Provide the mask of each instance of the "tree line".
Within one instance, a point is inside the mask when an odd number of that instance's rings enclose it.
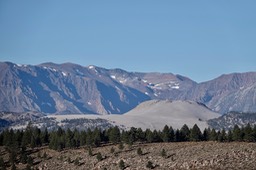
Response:
[[[3,146],[8,153],[9,157],[8,162],[4,162],[3,158],[0,156],[0,169],[5,169],[6,165],[11,166],[11,169],[15,169],[15,165],[18,163],[28,164],[26,169],[30,169],[33,164],[33,160],[30,154],[35,148],[43,146],[47,146],[51,149],[59,151],[86,146],[89,148],[89,154],[92,147],[98,147],[107,144],[119,144],[119,148],[123,147],[123,144],[133,145],[135,143],[148,143],[171,142],[207,141],[230,142],[234,141],[245,142],[256,142],[256,125],[252,126],[249,124],[243,127],[235,125],[233,129],[226,131],[224,129],[218,131],[208,128],[201,131],[199,127],[195,124],[191,129],[186,124],[180,129],[174,129],[170,126],[165,125],[161,131],[147,129],[143,130],[140,128],[135,128],[133,127],[128,130],[123,130],[116,126],[108,129],[102,130],[98,128],[79,131],[79,130],[64,129],[60,127],[56,130],[48,131],[47,128],[43,129],[43,130],[30,124],[23,130],[19,130],[7,129],[0,133],[0,146]],[[47,154],[44,152],[43,158],[47,158]],[[101,155],[97,155],[97,159],[100,159]],[[138,150],[137,153],[139,154],[142,152]]]
[[[233,141],[256,142],[256,125],[252,126],[249,124],[243,127],[240,127],[236,124],[233,129],[227,131],[223,130],[217,131],[214,129],[207,128],[202,131],[200,129],[196,124],[190,129],[186,124],[180,129],[174,129],[170,126],[165,125],[161,131],[147,129],[143,130],[140,128],[135,128],[133,127],[128,130],[122,130],[117,126],[104,130],[99,129],[99,128],[83,130],[84,131],[73,130],[67,129],[65,130],[60,127],[56,130],[48,132],[47,128],[43,130],[37,127],[33,127],[30,123],[25,130],[4,130],[0,135],[0,146],[6,146],[10,148],[15,148],[16,151],[26,147],[33,148],[43,146],[49,146],[49,148],[60,151],[66,148],[77,148],[83,146],[97,147],[104,144],[114,143],[112,144],[125,143],[131,145],[136,142],[144,143],[169,142],[199,141],[208,141],[231,142]]]

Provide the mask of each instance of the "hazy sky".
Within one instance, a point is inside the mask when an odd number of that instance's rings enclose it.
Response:
[[[186,76],[198,82],[209,80],[225,73],[237,72],[256,71],[256,0],[250,0],[165,0],[126,0],[106,1],[90,0],[39,0],[0,0],[0,61],[9,61],[22,64],[37,64],[45,62],[53,62],[58,63],[71,62],[86,66],[91,64],[107,68],[121,68],[129,71],[156,72],[169,72]]]

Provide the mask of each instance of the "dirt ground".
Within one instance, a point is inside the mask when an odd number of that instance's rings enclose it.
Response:
[[[178,143],[164,143],[142,144],[137,144],[132,146],[124,145],[124,149],[120,150],[118,145],[112,145],[95,148],[92,149],[93,156],[89,155],[88,149],[84,148],[76,149],[70,149],[59,152],[46,148],[42,148],[37,152],[30,155],[34,158],[34,169],[48,170],[64,170],[62,169],[71,170],[105,170],[103,169],[112,170],[120,170],[119,163],[122,159],[124,162],[124,166],[126,170],[138,170],[149,169],[147,165],[149,161],[153,164],[152,169],[196,169],[226,169],[256,169],[256,143],[243,143],[238,142],[228,143],[206,142],[180,142]],[[18,164],[16,169],[22,169],[26,166],[22,164]],[[101,153],[102,160],[97,160],[97,153]],[[138,147],[142,149],[142,153],[140,156],[137,152]],[[160,155],[163,148],[166,152],[166,156]],[[47,157],[42,158],[45,152]]]

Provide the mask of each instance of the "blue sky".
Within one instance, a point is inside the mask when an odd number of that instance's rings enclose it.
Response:
[[[153,72],[170,72],[187,76],[198,82],[209,80],[226,73],[256,71],[256,0],[241,1],[233,0],[192,0],[165,0],[158,1],[144,0],[115,1],[57,0],[46,0],[42,1],[28,0],[10,0],[6,1],[2,0],[0,4],[0,60],[24,64],[37,64],[45,62],[53,62],[57,63],[72,62],[86,66],[91,64],[107,68],[120,68],[130,71]]]

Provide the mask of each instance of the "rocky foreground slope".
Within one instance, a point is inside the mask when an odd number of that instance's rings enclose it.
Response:
[[[255,159],[256,155],[256,143],[228,143],[206,142],[183,142],[179,143],[169,143],[147,144],[138,144],[130,147],[126,145],[121,151],[116,145],[105,146],[97,148],[93,148],[93,156],[90,156],[87,149],[83,148],[72,150],[67,150],[60,152],[50,150],[46,148],[42,148],[31,155],[36,163],[34,166],[39,169],[53,169],[58,170],[67,169],[74,170],[72,169],[81,170],[101,170],[105,169],[110,170],[116,170],[120,169],[120,161],[124,160],[124,166],[126,170],[136,170],[151,169],[146,167],[149,161],[152,163],[152,169],[159,169],[163,170],[176,169],[219,169],[223,170],[230,169],[242,169],[247,170],[255,169],[256,165]],[[161,156],[161,150],[166,149],[166,157]],[[101,153],[102,157],[102,161],[97,159],[97,153]],[[142,149],[142,156],[137,153],[138,147]],[[23,164],[19,164],[17,168],[22,168]],[[47,156],[43,158],[45,152]],[[38,157],[39,154],[43,157]]]

